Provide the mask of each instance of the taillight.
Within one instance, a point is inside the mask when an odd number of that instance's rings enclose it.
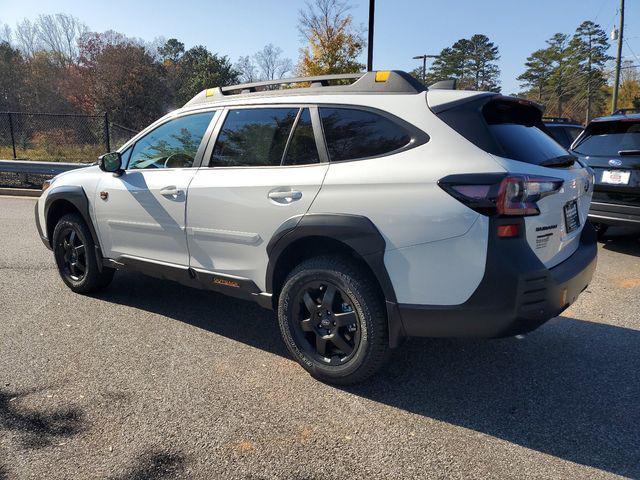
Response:
[[[462,175],[452,175],[441,179],[438,183],[444,190],[469,207],[485,215],[516,216],[524,216],[537,215],[541,212],[536,204],[539,200],[560,190],[564,180],[552,177],[517,174],[464,174]]]

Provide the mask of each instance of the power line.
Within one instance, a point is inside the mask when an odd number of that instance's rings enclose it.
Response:
[[[625,38],[624,41],[627,47],[632,54],[636,59],[638,61],[640,61],[640,59],[635,53],[631,47],[629,43],[627,38]]]

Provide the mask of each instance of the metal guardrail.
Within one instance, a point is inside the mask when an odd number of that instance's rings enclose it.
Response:
[[[18,173],[27,174],[56,175],[70,170],[87,167],[96,164],[61,162],[31,161],[23,160],[0,160],[0,173]]]

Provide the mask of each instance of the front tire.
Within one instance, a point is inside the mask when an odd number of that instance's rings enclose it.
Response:
[[[278,313],[279,326],[289,352],[312,376],[326,382],[345,385],[363,381],[375,373],[385,362],[389,353],[387,316],[384,299],[374,279],[365,269],[347,257],[337,256],[322,256],[306,260],[297,266],[286,279],[279,298]]]
[[[63,216],[57,223],[52,236],[52,245],[56,262],[61,279],[74,292],[84,294],[94,292],[104,288],[110,284],[114,274],[114,269],[106,267],[99,268],[98,259],[94,242],[91,234],[86,224],[80,215],[74,213]]]

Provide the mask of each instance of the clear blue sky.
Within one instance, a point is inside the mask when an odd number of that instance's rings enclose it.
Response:
[[[544,46],[544,41],[556,32],[572,33],[582,20],[591,19],[610,32],[615,22],[620,0],[456,0],[449,2],[426,0],[377,0],[375,34],[374,65],[376,69],[414,69],[419,63],[410,57],[424,53],[435,54],[458,39],[482,32],[499,46],[501,57],[500,63],[503,93],[515,93],[518,89],[517,76],[522,72],[525,59],[533,51]],[[182,0],[178,1],[150,0],[58,0],[54,1],[32,0],[0,0],[0,21],[11,26],[23,18],[33,18],[40,13],[64,12],[77,16],[96,32],[111,29],[150,41],[156,36],[176,37],[189,47],[199,44],[207,46],[211,51],[226,54],[235,62],[239,56],[253,53],[269,42],[279,46],[296,62],[301,41],[297,29],[298,10],[304,6],[303,0]],[[624,45],[623,56],[640,64],[640,46],[640,0],[627,0],[625,32],[629,45]],[[368,0],[351,0],[356,23],[367,26]]]

